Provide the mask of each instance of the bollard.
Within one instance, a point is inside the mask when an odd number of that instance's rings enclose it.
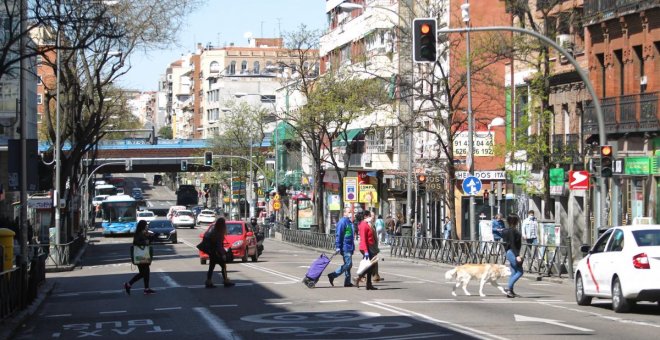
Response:
[[[13,266],[13,262],[14,242],[15,232],[9,229],[4,228],[0,228],[0,244],[3,250],[2,263],[1,262],[0,272],[11,269]]]

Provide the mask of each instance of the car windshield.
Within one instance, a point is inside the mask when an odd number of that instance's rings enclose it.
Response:
[[[214,215],[214,212],[212,211],[206,210],[204,210],[199,213],[202,215]]]
[[[173,227],[170,221],[166,220],[154,220],[149,223],[149,227],[152,228],[173,228]]]
[[[660,229],[649,229],[647,230],[637,230],[632,232],[633,235],[638,246],[642,247],[651,246],[660,246]]]
[[[241,224],[227,224],[227,235],[242,235],[243,233],[243,229]]]

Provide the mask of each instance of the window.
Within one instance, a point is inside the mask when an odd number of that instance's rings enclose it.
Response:
[[[43,96],[42,94],[38,94],[37,97],[37,104],[41,105],[42,103],[43,105]]]
[[[210,63],[209,72],[212,73],[216,73],[220,72],[220,64],[216,61],[214,61]]]
[[[241,64],[241,74],[243,74],[247,73],[247,68],[248,62],[245,60],[243,60]]]
[[[43,62],[43,57],[39,55],[37,55],[36,58],[36,65],[38,66],[42,64]]]
[[[624,70],[625,68],[623,59],[622,50],[616,50],[614,51],[615,61],[615,71],[618,75],[619,84],[619,95],[624,95],[625,91],[625,74]]]
[[[598,239],[596,243],[592,249],[592,253],[599,253],[604,251],[607,244],[607,242],[610,237],[612,233],[612,229],[609,229]]]
[[[276,96],[274,95],[261,95],[261,102],[264,103],[275,103],[276,100]]]
[[[260,63],[259,61],[255,61],[253,64],[253,73],[256,74],[260,74]]]
[[[618,252],[623,250],[624,244],[624,232],[620,229],[615,231],[609,244],[607,251],[611,251]]]
[[[43,85],[43,80],[42,75],[38,75],[37,80],[37,84],[39,85]]]
[[[229,68],[229,72],[227,72],[231,75],[234,75],[236,72],[236,61],[231,61]]]

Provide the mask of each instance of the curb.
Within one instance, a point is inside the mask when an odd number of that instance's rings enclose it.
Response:
[[[0,323],[0,339],[9,339],[16,334],[20,327],[23,327],[25,322],[38,311],[43,304],[45,300],[52,292],[56,285],[55,283],[46,281],[39,289],[37,296],[31,304],[25,309],[19,312],[15,316]]]

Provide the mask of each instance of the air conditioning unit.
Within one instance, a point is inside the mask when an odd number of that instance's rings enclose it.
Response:
[[[572,35],[568,34],[560,34],[556,36],[556,43],[566,50],[572,52],[573,46],[573,39]]]

